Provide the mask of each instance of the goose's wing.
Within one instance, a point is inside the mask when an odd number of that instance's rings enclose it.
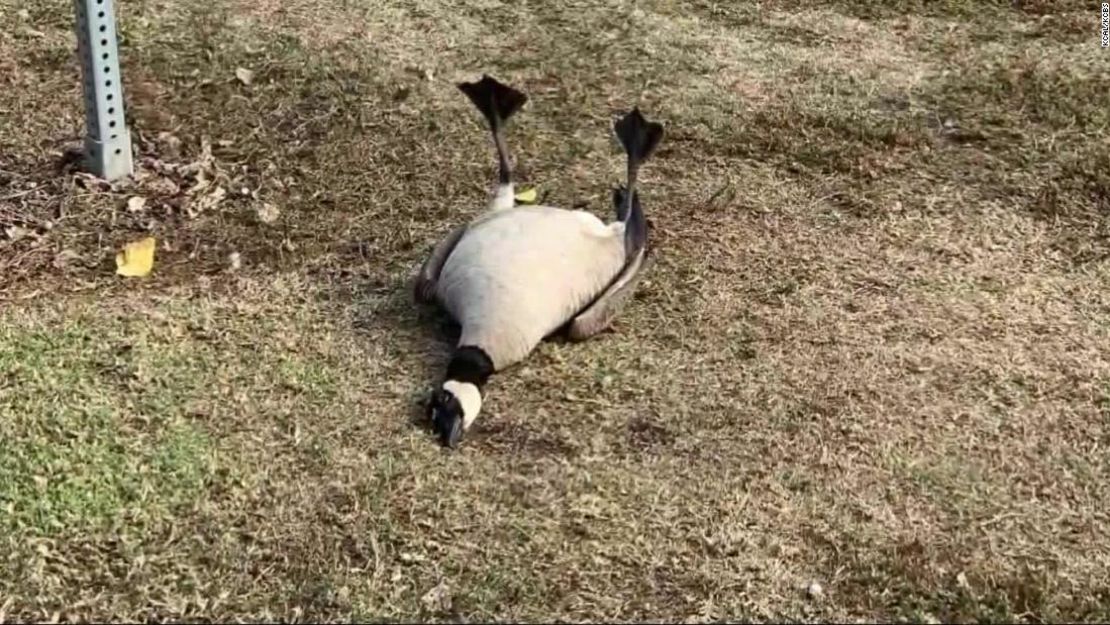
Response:
[[[654,257],[648,255],[646,247],[641,247],[628,260],[619,274],[600,296],[572,319],[567,330],[568,337],[574,341],[581,341],[591,337],[608,327],[635,291],[636,286],[654,262]]]
[[[607,328],[630,298],[646,270],[653,264],[654,260],[648,252],[647,240],[648,236],[646,220],[637,194],[633,193],[630,203],[626,202],[626,190],[622,187],[613,190],[613,202],[618,212],[618,218],[625,223],[625,261],[623,267],[602,293],[571,319],[567,325],[567,336],[575,341],[585,340]]]
[[[437,283],[442,269],[446,261],[462,236],[468,230],[468,225],[464,224],[455,228],[433,248],[432,252],[424,262],[415,280],[414,287],[415,300],[422,303],[430,303],[434,301]]]

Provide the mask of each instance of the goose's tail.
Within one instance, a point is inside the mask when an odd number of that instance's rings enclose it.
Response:
[[[499,173],[498,182],[490,209],[511,208],[514,204],[512,173],[508,151],[504,136],[504,128],[507,122],[527,101],[527,95],[484,74],[479,81],[458,83],[458,88],[463,91],[485,118],[492,132],[499,163]]]
[[[663,136],[663,126],[659,123],[647,121],[637,107],[614,123],[614,130],[627,154],[627,187],[615,188],[613,197],[619,219],[625,223],[625,233],[626,249],[639,249],[645,245],[647,236],[646,221],[636,188],[637,177],[640,166],[654,153]]]

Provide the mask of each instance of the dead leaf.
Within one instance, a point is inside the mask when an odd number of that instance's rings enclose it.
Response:
[[[446,612],[450,610],[452,602],[448,585],[444,582],[441,582],[422,596],[421,601],[425,608],[431,612]]]
[[[140,277],[148,275],[152,271],[156,242],[155,237],[147,237],[128,244],[116,255],[117,274],[129,277]]]
[[[240,67],[235,70],[235,76],[241,83],[248,86],[251,85],[254,77],[254,72],[248,69]]]
[[[222,187],[216,187],[213,191],[201,197],[194,199],[187,207],[187,212],[191,217],[195,217],[202,213],[210,210],[214,208],[222,201],[226,194],[226,190]],[[208,187],[207,181],[203,186]]]
[[[75,183],[85,189],[95,192],[112,191],[112,184],[89,173],[77,171],[73,173]]]
[[[61,269],[69,265],[70,261],[76,260],[81,258],[80,254],[71,249],[64,249],[56,255],[52,263],[55,268]]]
[[[280,212],[278,208],[272,204],[264,203],[258,207],[257,214],[260,221],[267,224],[271,224],[277,221],[280,216]]]
[[[6,236],[12,241],[17,241],[31,234],[31,232],[24,228],[16,226],[12,226],[5,229]]]
[[[152,176],[149,180],[145,181],[142,186],[147,190],[153,193],[164,195],[175,195],[180,192],[180,189],[174,181],[168,178]]]
[[[176,158],[180,156],[182,143],[180,139],[172,133],[163,131],[157,135],[156,140],[159,148],[163,155],[170,158]]]
[[[400,561],[405,564],[412,564],[422,562],[426,560],[426,557],[422,554],[410,552],[403,552],[399,554]]]
[[[134,196],[129,199],[127,203],[127,210],[132,213],[136,213],[141,211],[144,209],[146,202],[146,198],[138,196]]]

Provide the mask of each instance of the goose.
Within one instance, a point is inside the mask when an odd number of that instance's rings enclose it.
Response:
[[[435,245],[415,276],[414,287],[416,302],[441,305],[462,328],[442,382],[427,404],[428,416],[444,447],[455,448],[480,413],[486,381],[493,375],[525,359],[542,340],[562,330],[571,341],[582,341],[607,328],[633,292],[648,263],[646,221],[636,188],[639,166],[650,157],[663,137],[663,125],[646,120],[637,106],[614,122],[613,128],[627,155],[627,185],[614,188],[612,198],[617,220],[607,224],[589,212],[542,205],[517,205],[504,129],[507,122],[527,101],[527,95],[483,73],[481,80],[456,85],[480,111],[491,130],[498,160],[498,178],[485,211],[468,223],[454,229]]]

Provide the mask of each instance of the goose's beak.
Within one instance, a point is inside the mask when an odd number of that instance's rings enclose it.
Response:
[[[440,438],[441,444],[451,449],[456,449],[463,436],[463,419],[462,415],[455,411],[445,410],[438,410],[435,415],[434,426]]]

